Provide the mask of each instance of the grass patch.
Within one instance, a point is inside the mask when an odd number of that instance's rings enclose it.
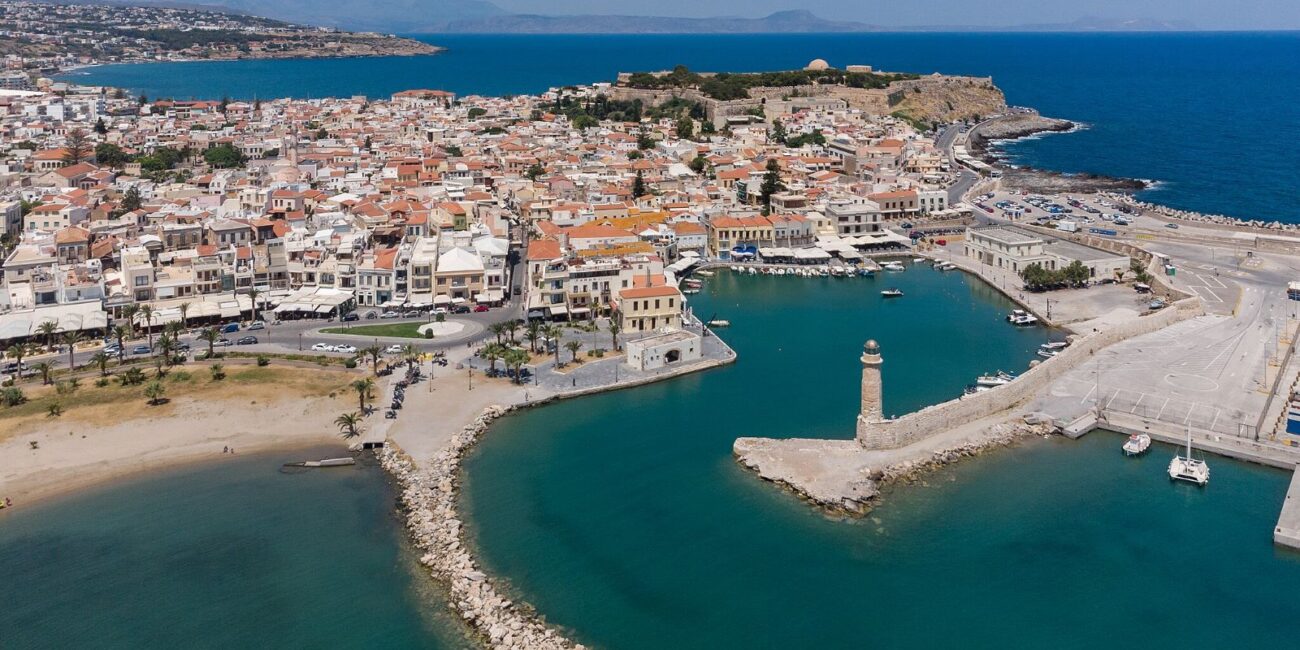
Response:
[[[384,337],[425,339],[424,335],[419,332],[418,328],[428,323],[422,322],[405,322],[399,323],[355,326],[350,328],[342,327],[324,328],[321,333],[349,335],[368,337]]]

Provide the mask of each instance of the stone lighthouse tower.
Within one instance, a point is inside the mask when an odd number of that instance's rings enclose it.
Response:
[[[856,438],[860,443],[868,444],[872,434],[884,420],[883,412],[881,366],[883,362],[878,343],[874,340],[868,340],[864,345],[862,357],[861,404],[856,429]]]

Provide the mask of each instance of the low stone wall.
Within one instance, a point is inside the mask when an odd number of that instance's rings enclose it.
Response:
[[[477,567],[456,508],[460,483],[459,470],[462,457],[478,440],[494,419],[507,413],[512,409],[491,405],[482,414],[453,437],[449,445],[419,467],[392,444],[377,452],[381,464],[399,483],[409,532],[415,546],[423,551],[420,561],[434,577],[448,585],[450,602],[463,619],[485,638],[491,648],[526,650],[582,648],[545,623],[540,618],[499,594],[489,577]]]
[[[1135,319],[1078,339],[1056,356],[1032,368],[1007,385],[929,407],[896,419],[866,425],[858,439],[867,449],[888,449],[904,446],[951,428],[957,423],[968,422],[992,415],[1029,400],[1063,374],[1090,358],[1097,351],[1124,340],[1149,333],[1204,313],[1199,299],[1192,298],[1177,302],[1156,313]]]

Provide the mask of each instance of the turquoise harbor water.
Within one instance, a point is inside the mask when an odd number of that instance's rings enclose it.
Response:
[[[302,452],[250,456],[206,466],[169,471],[0,516],[0,647],[9,650],[48,648],[470,648],[431,582],[418,578],[393,507],[395,496],[378,466],[340,468],[290,475],[278,472],[281,462],[321,456]]]
[[[553,405],[501,419],[466,464],[468,483],[463,499],[485,563],[556,624],[571,627],[580,641],[608,648],[933,648],[1162,648],[1185,647],[1171,634],[1185,634],[1195,647],[1290,647],[1299,610],[1300,556],[1273,550],[1270,533],[1288,482],[1285,472],[1213,458],[1214,482],[1205,490],[1170,484],[1163,470],[1173,449],[1158,445],[1143,460],[1124,459],[1117,434],[1096,433],[1081,440],[1035,439],[932,474],[925,485],[897,490],[865,521],[834,521],[738,467],[729,452],[735,436],[849,437],[856,408],[859,346],[871,336],[883,345],[886,411],[900,413],[950,397],[981,370],[1024,366],[1046,332],[1014,329],[1000,319],[1010,306],[1005,299],[967,277],[920,268],[874,280],[814,280],[718,275],[697,298],[697,313],[731,319],[726,338],[740,353],[736,365],[656,385]],[[886,302],[877,296],[881,286],[899,286],[906,297]]]
[[[1278,33],[1104,34],[933,34],[563,35],[426,35],[418,38],[449,48],[444,54],[423,57],[358,59],[161,63],[99,67],[64,77],[75,82],[125,87],[156,97],[310,97],[364,95],[384,98],[396,90],[434,86],[466,94],[538,93],[552,86],[612,80],[618,71],[660,69],[681,63],[698,70],[750,71],[797,68],[820,56],[835,65],[865,62],[883,69],[992,76],[1013,104],[1036,107],[1045,114],[1085,122],[1087,130],[1018,143],[1008,149],[1014,162],[1068,172],[1088,172],[1157,180],[1162,184],[1142,197],[1182,208],[1242,217],[1300,221],[1300,190],[1293,178],[1300,161],[1300,65],[1300,32]]]

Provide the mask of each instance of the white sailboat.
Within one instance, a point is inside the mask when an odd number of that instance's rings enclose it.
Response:
[[[1190,427],[1187,427],[1187,456],[1176,455],[1171,461],[1168,468],[1168,472],[1171,480],[1180,480],[1194,483],[1202,487],[1208,483],[1210,471],[1207,464],[1203,461],[1192,458],[1191,453],[1191,436]]]

